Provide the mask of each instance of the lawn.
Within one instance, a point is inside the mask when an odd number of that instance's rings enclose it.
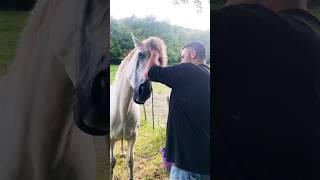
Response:
[[[153,130],[151,121],[145,121],[142,115],[140,122],[140,126],[138,130],[138,134],[136,142],[134,146],[134,171],[133,169],[135,179],[154,180],[159,180],[168,179],[169,174],[164,168],[162,164],[162,157],[159,149],[165,145],[165,128],[158,125]],[[120,158],[121,152],[120,147],[121,143],[119,141],[116,146],[115,150],[115,154],[117,162],[116,167],[115,165],[114,172],[115,180],[128,179],[128,167],[127,158]],[[127,148],[127,144],[128,143],[124,142],[125,151]]]
[[[13,59],[15,55],[16,46],[21,34],[21,32],[26,22],[28,16],[28,12],[5,11],[4,11],[0,11],[0,67],[2,63],[3,64],[7,64],[9,65]]]

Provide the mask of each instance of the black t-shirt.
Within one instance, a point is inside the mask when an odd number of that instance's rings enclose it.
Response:
[[[209,67],[205,65],[196,65],[189,63],[180,64],[166,67],[153,66],[149,72],[149,78],[153,81],[163,83],[172,89],[170,97],[169,113],[168,116],[167,129],[166,152],[167,160],[174,163],[179,168],[189,171],[202,174],[209,174],[210,154],[210,134],[209,130],[210,118],[210,76]]]
[[[213,26],[212,30],[213,38],[213,58],[215,83],[214,84],[214,113],[213,140],[214,144],[213,151],[213,169],[216,179],[320,179],[320,57],[320,23],[318,19],[306,11],[297,9],[274,12],[259,5],[238,5],[224,8],[212,12]]]

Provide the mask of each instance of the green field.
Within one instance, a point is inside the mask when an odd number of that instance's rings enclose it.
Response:
[[[169,174],[164,168],[162,164],[162,159],[160,151],[160,148],[165,145],[165,128],[158,125],[153,130],[151,121],[146,122],[142,115],[140,122],[140,126],[138,130],[138,134],[136,142],[134,146],[134,179],[155,180],[161,180],[168,179]],[[116,144],[115,153],[117,163],[115,167],[114,172],[115,180],[120,179],[128,179],[128,164],[126,158],[121,158],[120,141]],[[125,152],[128,144],[124,142]]]
[[[0,65],[3,64],[10,64],[10,63],[13,59],[15,55],[15,51],[17,43],[20,37],[21,32],[26,22],[28,13],[28,12],[5,11],[4,11],[0,11]]]

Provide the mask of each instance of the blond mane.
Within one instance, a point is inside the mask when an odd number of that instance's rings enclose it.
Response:
[[[160,56],[159,55],[161,66],[166,66],[168,62],[166,46],[163,40],[157,37],[150,37],[142,42],[144,47],[150,51],[151,50],[155,50],[159,52]],[[128,55],[122,60],[121,64],[120,64],[115,77],[115,82],[118,78],[119,79],[120,74],[122,74],[127,64],[131,59],[136,49],[135,47],[134,49],[130,51]]]
[[[151,37],[143,41],[143,43],[147,48],[151,50],[155,50],[159,52],[160,54],[160,60],[161,66],[166,66],[168,62],[167,55],[166,45],[165,44],[163,40],[157,37]]]

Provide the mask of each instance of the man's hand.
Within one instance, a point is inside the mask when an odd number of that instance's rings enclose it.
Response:
[[[146,66],[145,70],[144,71],[144,75],[145,79],[148,79],[148,73],[151,67],[155,65],[159,66],[161,65],[159,59],[159,52],[154,50],[150,52],[152,53],[151,54]]]

